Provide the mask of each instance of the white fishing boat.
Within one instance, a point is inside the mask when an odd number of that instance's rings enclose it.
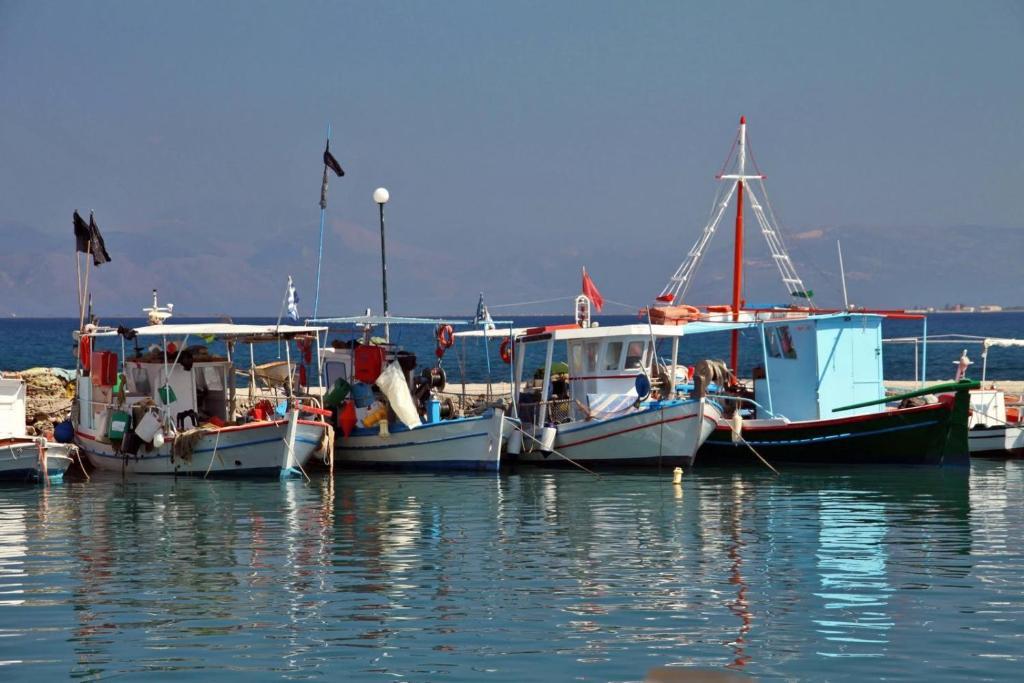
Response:
[[[334,457],[335,465],[358,468],[495,471],[499,468],[502,446],[508,435],[504,406],[497,404],[484,407],[477,412],[458,410],[450,399],[441,400],[440,394],[445,388],[447,380],[441,361],[445,351],[455,342],[454,327],[473,324],[467,321],[391,316],[368,315],[322,318],[310,322],[322,325],[345,325],[359,330],[358,338],[324,347],[321,352],[324,385],[329,389],[324,400],[338,412]],[[435,327],[438,344],[437,362],[416,374],[416,357],[372,333],[374,327],[385,326],[389,337],[391,325]]]
[[[31,437],[26,434],[25,424],[26,410],[26,393],[24,380],[20,378],[0,378],[0,481],[60,481],[71,462],[71,446],[50,441],[41,436]]]
[[[297,476],[317,450],[329,453],[329,426],[314,398],[299,399],[289,379],[284,389],[259,387],[256,376],[253,345],[274,342],[286,351],[286,364],[292,366],[290,343],[301,342],[310,349],[322,328],[282,325],[242,325],[218,323],[180,324],[159,322],[134,329],[86,327],[79,335],[80,365],[73,416],[76,442],[94,468],[136,474],[165,474],[195,476]],[[236,373],[234,354],[239,343],[249,345],[249,372]],[[249,377],[248,387],[241,393],[236,387],[236,374]],[[222,342],[223,355],[206,345]],[[116,350],[99,350],[105,341]]]
[[[560,466],[691,466],[698,449],[713,431],[721,414],[719,406],[708,398],[688,398],[675,392],[679,341],[688,327],[676,325],[635,324],[600,327],[589,323],[589,298],[577,297],[577,323],[524,329],[511,342],[514,367],[513,403],[522,426],[509,440],[507,451],[520,462]],[[537,379],[524,378],[525,358],[533,345],[544,347],[545,361]],[[672,349],[667,365],[658,364],[657,344],[662,341]],[[555,345],[564,343],[568,362],[560,365],[554,361]]]

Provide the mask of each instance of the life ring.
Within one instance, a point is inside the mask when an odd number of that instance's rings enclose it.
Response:
[[[448,324],[444,324],[438,326],[436,335],[439,349],[449,349],[454,343],[454,331],[452,326]]]
[[[507,364],[512,364],[513,346],[511,337],[506,337],[502,342],[499,348],[499,353],[501,360]]]

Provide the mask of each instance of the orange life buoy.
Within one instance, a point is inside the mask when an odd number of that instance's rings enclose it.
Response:
[[[511,337],[506,337],[502,342],[499,348],[499,354],[504,363],[510,364],[512,360],[513,346],[511,343]]]
[[[454,331],[452,326],[448,324],[438,326],[436,335],[439,349],[449,349],[454,343]]]

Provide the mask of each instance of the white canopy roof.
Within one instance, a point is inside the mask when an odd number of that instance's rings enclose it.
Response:
[[[697,334],[755,328],[761,325],[757,322],[692,322],[680,325],[650,325],[646,323],[591,327],[587,328],[571,327],[558,329],[530,328],[518,336],[526,338],[543,335],[543,339],[551,338],[557,341],[563,341],[579,339],[597,339],[609,337],[648,337],[652,335],[656,337],[680,337]]]
[[[183,323],[179,324],[168,323],[133,328],[133,332],[140,337],[174,337],[187,336],[231,338],[264,338],[269,340],[285,337],[292,337],[328,331],[326,327],[321,327],[290,325],[259,325],[216,323]],[[118,336],[117,329],[106,327],[92,332],[87,336],[104,337]]]
[[[504,338],[509,336],[510,330],[508,326],[503,327],[497,326],[492,329],[481,329],[459,332],[454,335],[459,338]],[[520,327],[511,329],[512,336],[522,336],[530,328]]]
[[[1003,338],[985,338],[983,345],[985,348],[993,346],[1002,347],[1024,347],[1024,340]]]
[[[474,325],[473,321],[464,319],[425,318],[419,317],[371,315],[358,315],[354,316],[348,316],[310,319],[308,323],[329,324],[383,325],[388,324],[437,325],[445,324],[454,325]],[[511,323],[504,321],[506,325]],[[498,322],[494,324],[502,324]]]

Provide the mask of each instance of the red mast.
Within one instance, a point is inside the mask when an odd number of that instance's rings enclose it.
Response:
[[[732,308],[733,320],[737,322],[740,318],[742,283],[743,236],[743,206],[744,192],[743,178],[745,171],[745,116],[740,116],[740,122],[738,159],[740,164],[737,182],[737,196],[733,268],[733,285]],[[738,378],[739,346],[739,330],[733,330],[731,334],[731,346],[730,367]]]

